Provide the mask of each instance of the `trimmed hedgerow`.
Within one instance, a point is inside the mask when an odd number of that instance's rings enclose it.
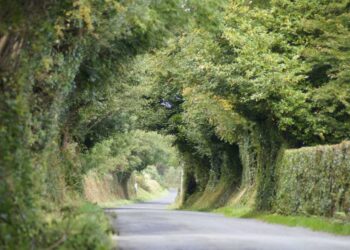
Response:
[[[350,205],[350,142],[344,142],[337,145],[326,146],[308,147],[297,149],[286,150],[281,160],[278,165],[276,174],[277,178],[276,198],[274,202],[274,209],[278,212],[284,214],[305,214],[327,216],[332,216],[337,212],[342,212],[349,213]]]

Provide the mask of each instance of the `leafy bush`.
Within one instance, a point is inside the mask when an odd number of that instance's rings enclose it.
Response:
[[[108,219],[103,210],[96,205],[84,202],[86,203],[78,204],[74,206],[66,206],[57,214],[50,215],[55,217],[43,227],[42,235],[40,235],[41,245],[43,245],[50,249],[96,249],[105,250],[113,248],[110,236],[111,232],[111,228]]]

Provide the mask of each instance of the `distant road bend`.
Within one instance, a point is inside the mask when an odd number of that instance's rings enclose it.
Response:
[[[326,250],[350,250],[350,237],[340,236],[336,236],[324,233],[313,232],[309,230],[301,228],[295,228],[278,225],[269,224],[251,219],[245,219],[227,218],[221,215],[209,213],[170,210],[166,207],[173,202],[177,193],[172,190],[167,197],[159,200],[131,205],[111,210],[117,213],[117,218],[113,220],[113,226],[119,233],[117,240],[119,249],[124,250],[234,250]]]

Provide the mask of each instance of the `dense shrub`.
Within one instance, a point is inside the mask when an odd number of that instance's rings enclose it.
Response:
[[[286,150],[283,154],[283,158],[279,161],[276,173],[277,178],[276,199],[274,202],[274,208],[277,212],[285,214],[298,214],[332,216],[337,212],[342,212],[349,213],[350,205],[350,142],[344,142],[337,145],[310,147]]]
[[[163,45],[166,37],[176,32],[187,15],[178,0],[166,1],[124,1],[80,0],[46,1],[0,0],[0,179],[0,248],[11,249],[22,249],[43,248],[52,244],[58,239],[48,237],[42,241],[37,239],[51,233],[43,229],[46,224],[45,215],[51,213],[45,205],[54,201],[58,211],[66,205],[71,197],[80,197],[83,192],[83,177],[91,167],[85,160],[86,153],[98,143],[112,135],[132,130],[137,119],[137,110],[142,99],[142,89],[137,89],[138,82],[133,77],[129,69],[134,57]],[[79,229],[99,235],[103,234],[99,227],[92,224],[84,217],[75,233],[77,242],[68,237],[62,244],[69,248],[100,248],[103,244],[96,240],[96,246],[81,233],[83,238],[79,239]],[[65,222],[57,220],[58,227]],[[139,161],[133,165],[144,166]]]

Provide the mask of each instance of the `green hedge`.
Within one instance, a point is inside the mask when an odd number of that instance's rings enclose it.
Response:
[[[311,215],[332,216],[337,212],[342,212],[349,213],[350,205],[350,142],[344,142],[338,145],[326,146],[308,147],[297,149],[286,150],[277,166],[276,177],[277,184],[276,189],[276,197],[274,203],[274,209],[278,212],[284,214],[304,214]]]

